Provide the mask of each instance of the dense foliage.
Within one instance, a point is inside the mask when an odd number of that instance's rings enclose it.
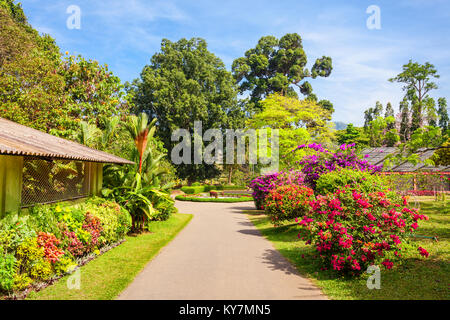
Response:
[[[207,49],[207,44],[205,40],[198,38],[189,39],[182,39],[175,43],[163,38],[161,45],[161,52],[157,53],[152,57],[150,65],[145,66],[141,74],[141,78],[135,81],[130,89],[130,93],[139,112],[147,112],[153,117],[158,118],[158,136],[162,138],[166,148],[171,153],[173,148],[178,142],[171,141],[172,132],[177,129],[187,129],[191,135],[194,129],[194,121],[202,121],[203,132],[210,128],[229,128],[232,121],[228,116],[238,116],[237,92],[230,72],[226,70],[222,61]],[[215,165],[206,165],[182,164],[176,165],[177,173],[181,179],[187,179],[191,182],[217,176],[219,172]],[[194,158],[190,154],[191,162]],[[194,142],[189,140],[189,144]]]
[[[131,226],[130,214],[116,203],[97,198],[92,198],[83,203],[71,206],[54,205],[36,206],[29,209],[28,215],[9,214],[0,221],[0,293],[9,293],[23,290],[33,283],[47,280],[73,270],[82,258],[92,253],[99,254],[99,250],[107,245],[111,245],[124,238]]]
[[[306,52],[304,51],[301,36],[296,33],[289,33],[278,39],[273,36],[267,36],[260,38],[255,48],[250,49],[245,52],[245,56],[237,59],[233,63],[232,67],[233,75],[240,86],[239,88],[241,93],[250,91],[250,101],[256,108],[260,107],[259,102],[264,99],[267,95],[274,93],[280,93],[281,95],[298,97],[292,85],[297,86],[302,94],[312,96],[312,88],[309,82],[303,80],[307,78],[327,77],[331,74],[332,68],[332,61],[330,57],[323,57],[316,60],[310,71],[306,68],[307,60]],[[327,101],[322,104],[327,106],[330,112],[334,112],[332,104]]]
[[[28,24],[21,8],[12,1],[1,0],[0,5],[0,67],[2,71],[0,75],[0,116],[51,134],[71,138],[79,129],[80,119],[89,119],[90,122],[103,128],[102,119],[115,115],[126,113],[127,106],[123,96],[122,85],[120,79],[112,74],[106,65],[102,66],[96,61],[87,60],[80,56],[76,57],[66,54],[63,58],[53,39],[47,35],[41,35]]]

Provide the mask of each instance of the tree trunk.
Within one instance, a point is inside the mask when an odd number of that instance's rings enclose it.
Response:
[[[232,184],[231,183],[232,177],[233,167],[231,166],[229,167],[228,176],[228,185]]]

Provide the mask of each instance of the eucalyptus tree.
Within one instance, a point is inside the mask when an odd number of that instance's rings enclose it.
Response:
[[[430,91],[438,88],[437,84],[432,79],[440,78],[434,65],[428,62],[424,64],[420,64],[411,60],[409,60],[408,64],[403,65],[403,71],[396,76],[388,80],[392,82],[404,83],[403,90],[407,93],[405,95],[412,104],[412,111],[413,115],[411,131],[412,132],[423,126],[423,110],[425,106],[425,103],[429,96]]]

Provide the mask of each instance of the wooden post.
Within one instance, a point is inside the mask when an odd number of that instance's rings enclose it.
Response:
[[[19,211],[21,206],[21,200],[23,168],[23,157],[21,156],[0,155],[0,218],[7,212]]]
[[[99,195],[101,191],[102,187],[103,173],[103,165],[104,164],[100,163],[89,162],[87,165],[89,169],[86,171],[88,172],[87,176],[89,180],[89,195]]]

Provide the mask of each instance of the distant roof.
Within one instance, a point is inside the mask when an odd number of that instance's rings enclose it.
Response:
[[[430,166],[423,163],[418,163],[416,166],[411,163],[406,161],[399,164],[393,165],[390,167],[383,167],[383,171],[388,172],[403,172],[426,171],[435,171],[450,172],[450,166]],[[366,159],[370,164],[375,165],[383,165],[385,158],[389,155],[398,153],[399,149],[395,147],[381,147],[377,148],[368,148],[363,150],[361,154],[369,156]],[[420,149],[417,153],[422,161],[423,161],[431,157],[434,153],[436,149]]]
[[[54,136],[29,127],[27,127],[6,119],[0,117],[0,154],[23,156],[31,156],[41,158],[49,158],[74,160],[106,163],[125,164],[134,164],[133,162],[111,154],[87,147],[78,143]]]

